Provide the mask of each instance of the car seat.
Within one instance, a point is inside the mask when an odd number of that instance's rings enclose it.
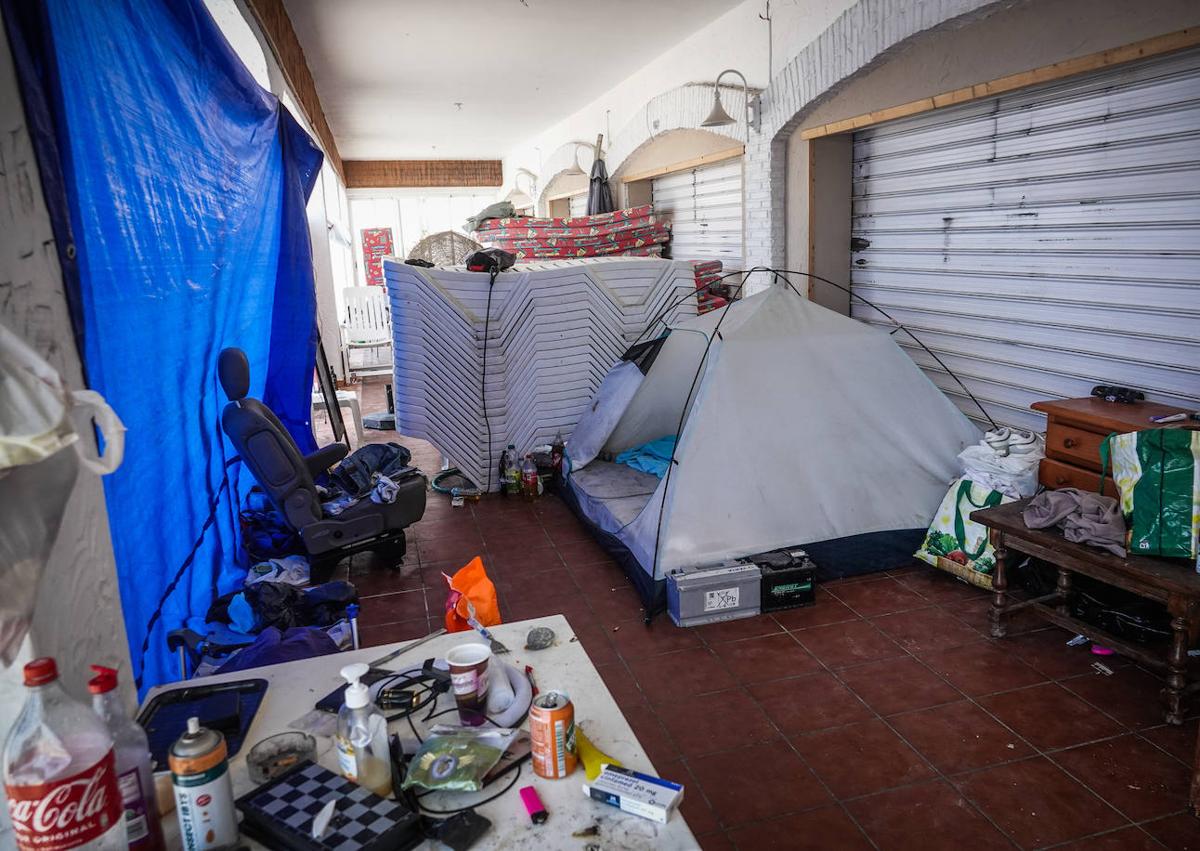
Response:
[[[288,525],[297,531],[306,549],[315,574],[357,551],[373,550],[391,559],[392,567],[398,566],[405,553],[405,528],[422,518],[426,502],[426,479],[418,470],[396,482],[400,489],[393,503],[377,503],[365,497],[334,516],[326,516],[314,479],[347,456],[348,448],[342,443],[330,444],[305,457],[275,414],[259,400],[248,397],[250,374],[247,356],[240,348],[225,348],[218,356],[218,377],[229,401],[222,413],[222,427],[256,481]]]

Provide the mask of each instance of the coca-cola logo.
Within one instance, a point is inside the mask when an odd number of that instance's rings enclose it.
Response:
[[[36,848],[42,851],[73,848],[101,835],[122,815],[122,809],[113,768],[114,760],[111,750],[103,759],[78,774],[49,783],[34,785],[6,785],[10,813],[19,848]]]

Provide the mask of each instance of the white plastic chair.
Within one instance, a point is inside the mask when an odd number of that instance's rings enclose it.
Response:
[[[364,429],[359,400],[356,392],[352,390],[337,390],[337,404],[339,408],[349,408],[354,425],[358,445],[362,447],[364,438]],[[319,391],[312,393],[312,408],[313,412],[326,410],[326,404],[323,395]]]
[[[343,289],[346,306],[346,318],[342,326],[342,341],[347,367],[352,377],[360,375],[386,375],[392,373],[391,354],[392,336],[390,308],[386,290],[382,287],[367,286],[363,287],[348,287]],[[351,362],[351,352],[365,349],[377,352],[381,349],[386,349],[386,356],[381,359],[377,354],[356,366]]]

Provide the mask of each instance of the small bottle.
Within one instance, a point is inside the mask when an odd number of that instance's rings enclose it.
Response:
[[[370,699],[369,687],[360,680],[370,670],[366,663],[354,663],[341,669],[340,675],[348,681],[343,704],[338,715],[336,742],[340,772],[347,778],[383,797],[390,797],[392,789],[392,774],[387,738],[387,722],[381,711]]]
[[[91,665],[92,670],[97,673],[87,684],[92,697],[92,708],[105,723],[113,738],[117,780],[124,811],[124,817],[129,848],[139,851],[161,851],[165,846],[158,812],[147,736],[143,729],[128,716],[117,692],[117,670],[103,666]]]
[[[521,482],[522,470],[521,459],[513,444],[509,444],[508,448],[509,458],[507,472],[508,476],[507,485],[509,493],[515,496],[519,495],[521,491]]]
[[[508,464],[509,454],[506,448],[502,453],[500,457],[498,469],[499,493],[501,497],[507,497]]]
[[[539,480],[537,468],[531,456],[527,454],[521,468],[521,489],[526,501],[532,501],[537,498],[539,489]]]
[[[555,435],[551,448],[551,459],[553,474],[556,479],[562,475],[562,464],[565,451],[565,442],[561,430]]]

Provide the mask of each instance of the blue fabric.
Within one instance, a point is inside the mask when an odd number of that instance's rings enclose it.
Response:
[[[314,627],[293,627],[284,632],[275,627],[268,627],[261,632],[252,644],[240,650],[214,672],[220,674],[339,652],[337,645],[325,631]]]
[[[244,571],[237,566],[237,502],[250,484],[223,438],[218,419],[226,401],[215,376],[216,355],[224,346],[240,346],[251,360],[251,393],[271,405],[305,452],[316,446],[308,422],[315,343],[315,302],[305,201],[319,173],[321,154],[273,95],[260,88],[230,48],[200,0],[42,0],[52,37],[58,141],[78,260],[89,384],[105,396],[128,427],[125,462],[104,484],[127,633],[140,692],[174,676],[164,635],[240,584]]]
[[[664,477],[673,454],[676,442],[676,436],[668,435],[629,449],[616,456],[615,461],[637,470],[655,475],[660,479]]]

